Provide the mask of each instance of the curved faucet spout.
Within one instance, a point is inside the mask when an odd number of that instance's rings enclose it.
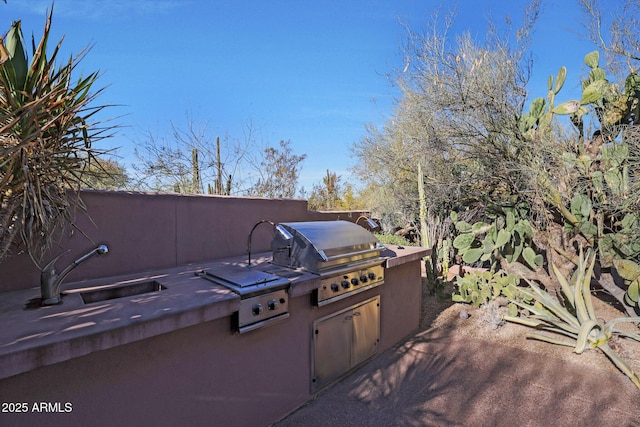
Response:
[[[365,219],[367,224],[371,230],[372,231],[374,231],[380,228],[380,225],[374,220],[370,217],[365,215],[361,215],[356,219],[355,224],[357,224],[361,219]]]
[[[41,287],[42,305],[53,305],[61,302],[60,290],[62,282],[69,273],[79,265],[90,258],[95,255],[102,255],[108,253],[108,247],[105,245],[100,245],[74,261],[58,274],[55,270],[55,264],[61,256],[69,251],[66,251],[54,258],[42,269],[41,276]]]

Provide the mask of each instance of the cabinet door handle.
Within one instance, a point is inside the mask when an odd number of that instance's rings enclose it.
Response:
[[[355,312],[354,311],[353,316],[359,316],[362,314],[359,312]]]

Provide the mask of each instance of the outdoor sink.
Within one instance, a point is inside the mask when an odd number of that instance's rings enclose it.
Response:
[[[155,280],[148,280],[125,285],[116,286],[88,291],[82,292],[80,294],[83,301],[86,304],[114,299],[138,295],[164,290],[167,288]]]

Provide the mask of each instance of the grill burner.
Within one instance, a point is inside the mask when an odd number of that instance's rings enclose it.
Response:
[[[271,244],[274,264],[295,268],[299,268],[321,276],[321,286],[314,295],[313,303],[322,306],[383,284],[384,280],[384,270],[382,263],[386,260],[379,255],[383,247],[373,234],[352,222],[344,221],[317,221],[313,222],[294,222],[277,224],[284,229],[293,237],[286,239],[282,233],[276,233]]]
[[[198,276],[229,289],[241,297],[239,312],[234,316],[233,325],[241,334],[278,321],[289,318],[287,289],[289,285],[287,278],[261,271],[239,266],[224,266],[213,270],[202,270],[194,273]]]

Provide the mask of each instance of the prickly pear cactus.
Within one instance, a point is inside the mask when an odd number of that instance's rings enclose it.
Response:
[[[541,174],[539,179],[546,195],[545,201],[564,222],[563,233],[569,237],[580,235],[585,238],[587,244],[597,249],[599,265],[604,268],[616,266],[628,289],[623,302],[638,308],[638,289],[640,281],[640,239],[640,225],[638,209],[634,208],[638,192],[633,183],[633,171],[638,163],[637,155],[631,153],[628,135],[625,130],[630,125],[640,125],[640,76],[634,72],[628,75],[622,87],[609,81],[605,72],[600,66],[600,57],[596,50],[585,55],[584,62],[589,70],[587,77],[581,82],[581,98],[568,100],[555,106],[555,102],[566,76],[566,69],[562,67],[555,80],[549,76],[547,99],[537,98],[532,101],[528,111],[523,113],[521,121],[521,131],[533,141],[546,137],[546,124],[550,123],[554,115],[569,116],[571,123],[580,131],[575,150],[567,150],[561,157],[567,181],[559,178],[563,173],[554,176]],[[584,123],[589,113],[595,113],[590,124],[599,127],[593,135],[586,136]],[[475,255],[481,245],[473,239],[465,251]],[[531,258],[531,252],[523,250],[523,259]],[[580,182],[580,187],[572,186],[570,182]],[[471,240],[466,236],[460,244]]]
[[[636,308],[640,308],[639,300],[640,288],[640,265],[631,260],[625,259],[619,259],[612,261],[618,273],[624,280],[627,287],[624,299],[629,306]]]
[[[589,113],[588,106],[592,105],[602,128],[606,132],[609,139],[615,138],[620,132],[619,125],[626,124],[640,124],[640,76],[636,73],[632,73],[626,78],[624,90],[607,80],[605,71],[599,67],[599,53],[595,51],[586,55],[584,61],[590,69],[588,76],[582,83],[582,96],[580,100],[573,100],[565,101],[552,110],[554,114],[571,114],[572,123],[582,132],[583,122],[583,116]]]
[[[546,101],[541,97],[535,98],[531,103],[528,111],[521,116],[520,129],[523,133],[533,137],[536,131],[542,132],[548,130],[550,124],[553,118],[555,98],[562,88],[566,79],[566,67],[562,66],[555,79],[550,75],[548,79],[548,92]]]
[[[490,271],[480,272],[471,272],[463,276],[456,277],[456,284],[457,292],[452,293],[452,300],[455,302],[463,302],[479,307],[495,300],[500,297],[506,297],[509,302],[508,309],[508,314],[514,316],[518,314],[518,308],[514,301],[524,301],[529,302],[530,298],[519,290],[518,285],[521,279],[518,275],[508,274],[501,270],[495,273]]]
[[[543,257],[536,254],[531,245],[531,240],[533,236],[533,228],[527,219],[522,219],[517,209],[510,207],[503,207],[500,215],[496,215],[495,220],[491,223],[477,222],[472,225],[464,221],[458,221],[456,212],[452,212],[451,217],[459,234],[453,241],[453,246],[464,263],[473,264],[479,261],[491,263],[491,270],[495,271],[499,261],[503,259],[510,263],[522,259],[534,270],[541,266],[543,262]]]

